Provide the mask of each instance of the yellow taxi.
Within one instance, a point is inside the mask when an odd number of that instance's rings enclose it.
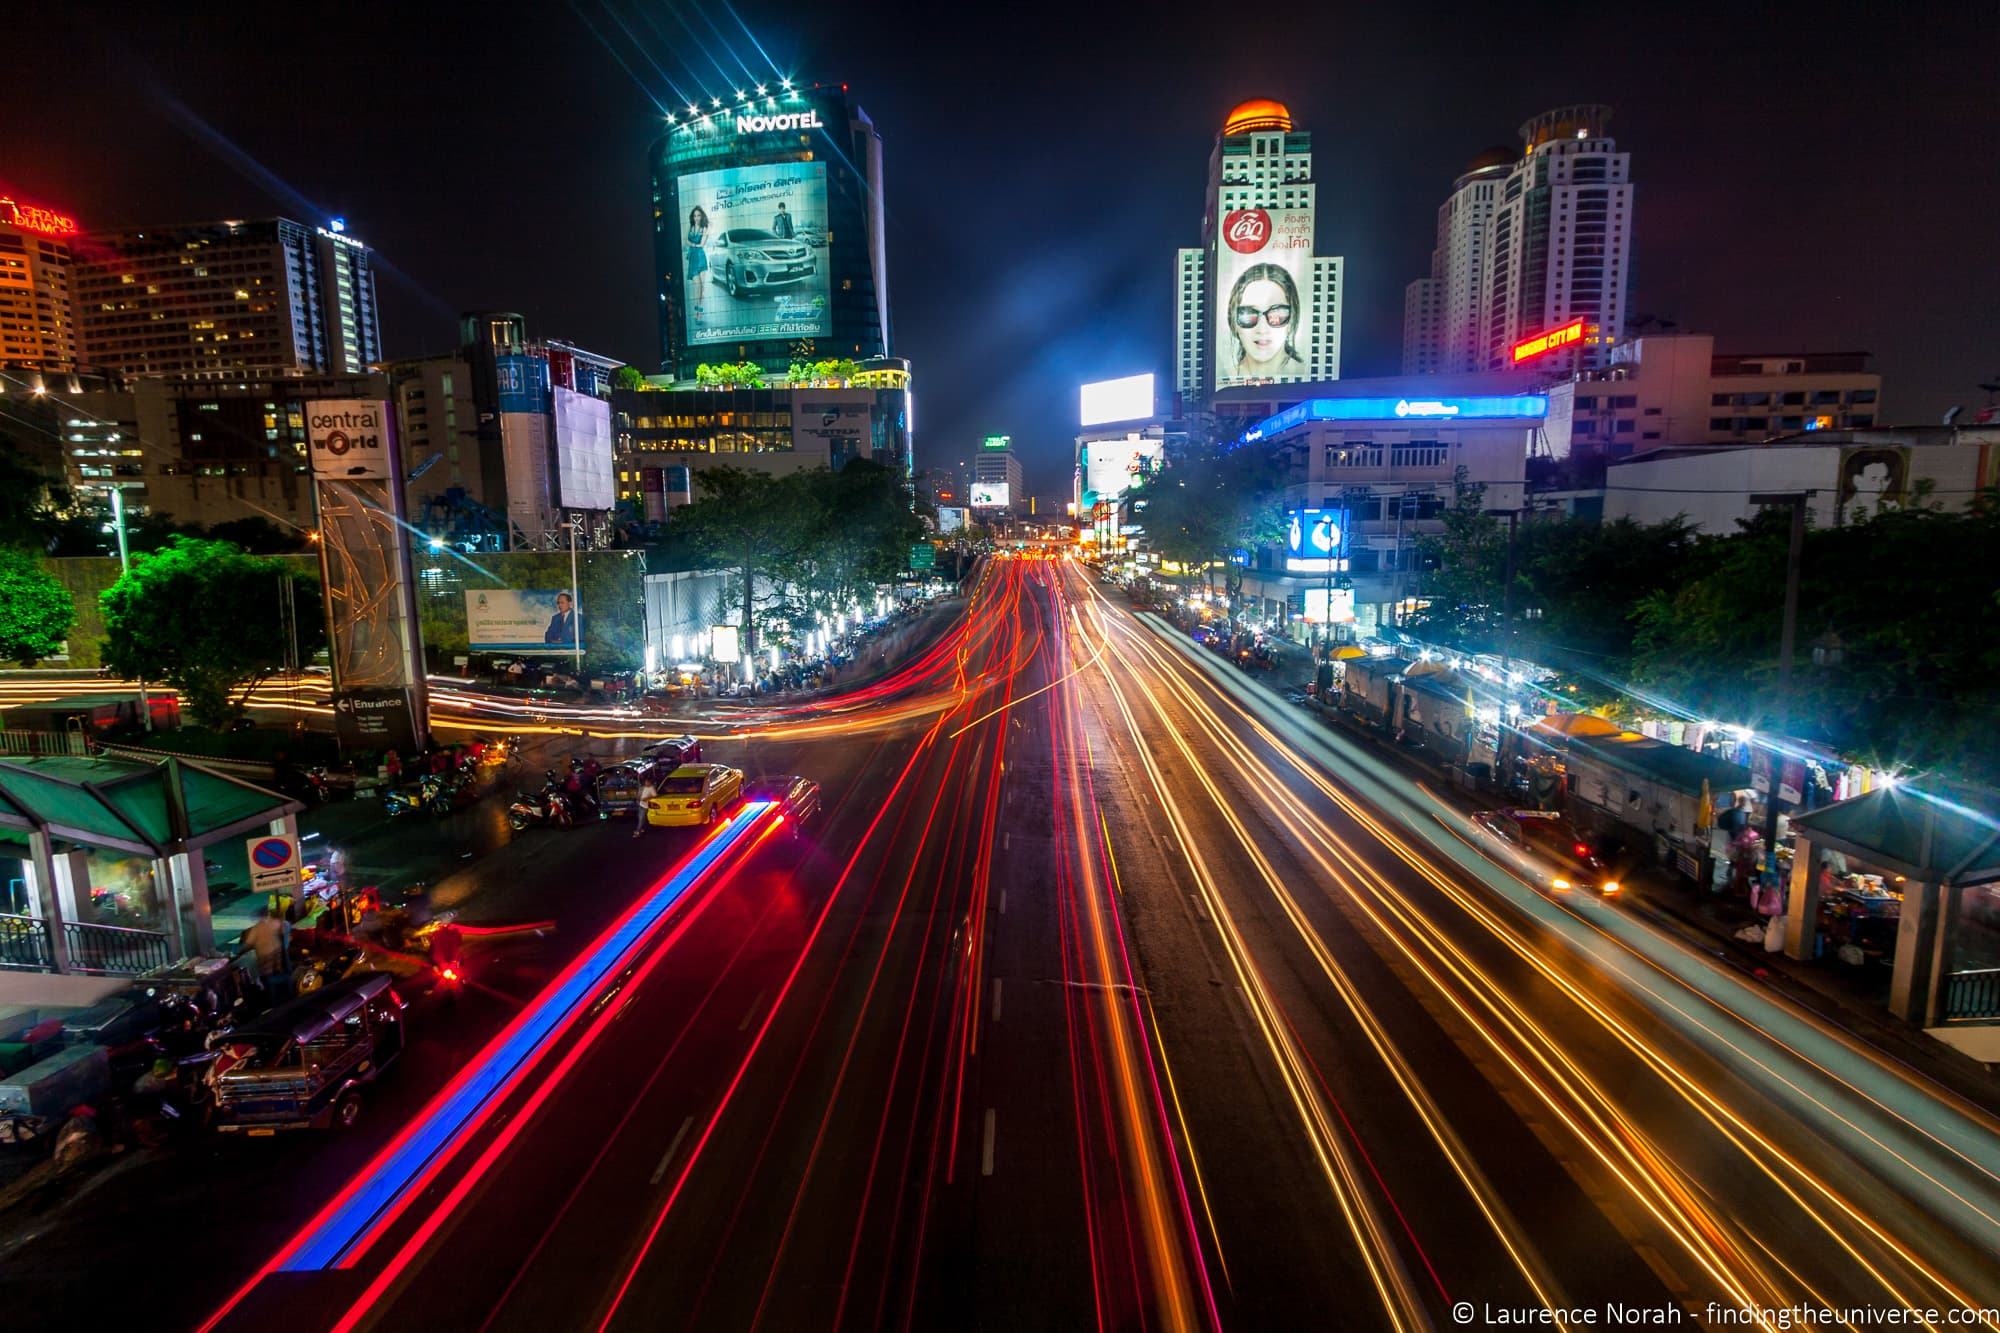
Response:
[[[658,783],[658,793],[647,802],[646,818],[649,826],[698,826],[713,822],[724,809],[739,800],[742,794],[744,775],[742,770],[721,764],[700,763],[680,766]]]

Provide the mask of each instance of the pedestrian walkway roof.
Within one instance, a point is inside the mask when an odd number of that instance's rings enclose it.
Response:
[[[58,756],[0,761],[0,838],[13,843],[36,831],[78,845],[156,857],[252,833],[276,818],[304,809],[300,802],[175,757],[156,762],[90,757]]]
[[[1927,781],[1920,786],[1908,784],[1880,787],[1865,794],[1792,818],[1793,826],[1819,846],[1827,847],[1925,882],[1946,882],[1963,886],[2000,881],[2000,792],[1970,784]]]

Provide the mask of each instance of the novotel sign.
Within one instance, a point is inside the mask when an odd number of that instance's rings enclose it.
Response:
[[[741,134],[800,131],[825,128],[816,110],[809,109],[804,111],[772,113],[738,113],[735,118],[736,133]]]
[[[1512,361],[1518,363],[1560,348],[1581,342],[1586,330],[1586,321],[1580,317],[1557,327],[1538,334],[1515,344],[1512,349]]]
[[[1296,404],[1254,426],[1242,436],[1245,443],[1267,439],[1314,421],[1367,421],[1432,420],[1469,421],[1538,420],[1546,416],[1548,399],[1543,395],[1478,395],[1446,398],[1389,398],[1385,397],[1319,398]]]

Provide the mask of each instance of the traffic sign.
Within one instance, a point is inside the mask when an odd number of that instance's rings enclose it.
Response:
[[[928,570],[935,568],[936,558],[936,548],[928,543],[911,545],[909,567],[913,570]]]
[[[296,893],[301,880],[301,861],[296,838],[279,835],[262,835],[245,839],[253,892],[261,894],[282,890]]]

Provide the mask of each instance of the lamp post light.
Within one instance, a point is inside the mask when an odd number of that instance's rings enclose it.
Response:
[[[579,522],[573,519],[561,525],[569,530],[570,544],[572,619],[574,670],[580,683],[582,679],[581,662],[581,612],[580,589],[578,585],[578,556],[577,547]]]
[[[122,496],[127,483],[113,483],[109,484],[114,525],[121,564],[121,576],[129,576],[129,554],[125,515],[125,508]],[[138,689],[138,708],[141,715],[143,729],[150,732],[153,728],[149,697],[144,681],[140,679],[137,683]]]

